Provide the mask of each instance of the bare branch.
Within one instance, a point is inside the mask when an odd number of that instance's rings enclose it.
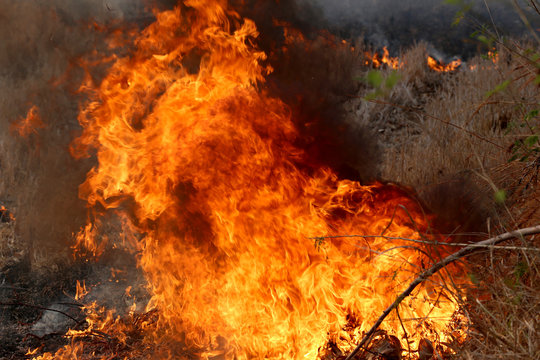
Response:
[[[406,290],[402,292],[392,304],[385,310],[372,327],[366,334],[358,345],[344,360],[352,360],[367,342],[368,343],[375,332],[384,320],[406,297],[410,295],[415,288],[437,272],[449,264],[466,256],[478,251],[481,248],[472,246],[468,246],[446,257],[441,261],[435,264],[430,268],[419,275],[409,286]],[[527,228],[505,233],[478,243],[475,245],[493,245],[514,238],[521,238],[525,236],[532,235],[540,233],[540,225]]]
[[[45,307],[41,306],[23,303],[17,302],[0,302],[0,306],[5,306],[24,307],[28,307],[46,311],[49,311],[59,313],[67,317],[77,323],[79,323],[79,320],[78,320],[72,316],[63,311]]]
[[[379,235],[333,235],[329,236],[324,236],[309,238],[311,239],[322,240],[326,239],[341,238],[362,238],[366,239],[371,238],[383,238],[387,240],[398,240],[416,243],[433,245],[453,247],[465,247],[469,246],[471,247],[486,248],[498,250],[520,250],[527,251],[540,252],[540,248],[536,248],[517,246],[496,246],[493,244],[488,245],[479,243],[450,243],[434,241],[422,240],[415,239],[402,237],[398,237]]]

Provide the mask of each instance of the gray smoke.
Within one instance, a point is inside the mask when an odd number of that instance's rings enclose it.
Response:
[[[461,2],[472,5],[458,25],[453,25],[456,15],[464,7],[452,4],[460,1],[428,0],[343,0],[339,1],[325,0],[298,0],[306,6],[315,6],[319,7],[331,30],[347,38],[364,37],[368,42],[377,47],[388,46],[394,53],[419,41],[426,41],[439,50],[451,55],[470,56],[477,52],[480,43],[471,38],[471,34],[485,27],[491,31],[500,35],[523,38],[528,33],[511,0],[473,0]],[[529,4],[524,0],[518,2],[530,21],[539,18]]]
[[[78,199],[78,188],[94,161],[74,161],[68,151],[69,144],[80,129],[77,118],[80,95],[76,92],[84,76],[79,59],[95,51],[106,52],[105,32],[96,30],[96,26],[112,24],[142,16],[144,9],[143,2],[123,0],[22,0],[18,1],[0,0],[0,205],[6,206],[15,214],[19,241],[27,244],[29,262],[37,266],[46,265],[57,257],[63,257],[70,252],[69,246],[72,235],[85,221],[86,212],[84,202]],[[45,127],[35,129],[26,137],[18,136],[13,130],[13,124],[24,118],[32,105],[37,106],[39,116]]]

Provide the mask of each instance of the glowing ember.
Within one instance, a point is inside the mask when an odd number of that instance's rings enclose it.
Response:
[[[1,205],[0,206],[0,222],[10,222],[15,220],[15,218],[14,216],[5,206]]]
[[[430,56],[428,56],[427,61],[428,66],[433,70],[437,71],[438,72],[449,72],[454,71],[458,68],[459,68],[462,62],[459,58],[447,64],[442,63]]]
[[[377,184],[365,187],[356,182],[338,179],[330,169],[311,169],[303,163],[304,151],[293,145],[298,136],[285,103],[264,93],[264,80],[271,69],[259,65],[266,56],[253,45],[258,34],[254,23],[227,9],[223,1],[202,0],[185,2],[190,6],[156,14],[158,20],[139,35],[133,56],[117,59],[100,85],[89,83],[83,88],[94,99],[82,108],[79,119],[85,131],[72,145],[73,156],[84,157],[96,150],[99,163],[80,187],[80,196],[87,201],[96,221],[83,229],[77,238],[78,244],[96,254],[107,250],[106,238],[98,220],[112,211],[124,214],[125,239],[136,252],[139,265],[146,275],[151,298],[144,315],[132,313],[130,319],[121,319],[94,304],[87,307],[89,329],[70,331],[73,344],[39,359],[109,358],[112,351],[119,357],[171,358],[276,359],[317,359],[330,341],[344,352],[350,351],[379,315],[423,268],[444,254],[402,238],[420,239],[429,224],[416,202],[396,186]],[[384,322],[381,328],[396,336],[405,348],[417,349],[422,337],[437,343],[449,341],[447,324],[459,306],[442,291],[440,276],[406,299],[396,315]],[[84,337],[98,337],[105,332],[118,339],[118,346],[109,350],[85,344]],[[381,235],[392,237],[334,238],[315,246],[313,237],[344,234]],[[126,345],[130,334],[138,334],[137,347]]]

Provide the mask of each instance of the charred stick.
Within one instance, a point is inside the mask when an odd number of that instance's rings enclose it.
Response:
[[[392,304],[385,310],[372,327],[366,334],[357,346],[344,360],[352,360],[356,355],[370,339],[384,320],[406,297],[410,295],[415,288],[437,272],[449,264],[483,248],[478,246],[479,245],[493,245],[514,238],[519,238],[540,233],[540,225],[522,229],[502,234],[475,244],[476,246],[468,246],[448,256],[425,271],[420,274],[409,286],[406,290],[402,292]]]

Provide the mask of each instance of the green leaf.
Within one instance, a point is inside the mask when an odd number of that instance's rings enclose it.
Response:
[[[529,268],[527,263],[522,261],[520,261],[515,265],[514,272],[516,279],[516,280],[520,280],[523,276],[529,272]]]
[[[540,85],[540,75],[537,75],[534,82],[535,82],[535,85]]]
[[[524,142],[528,147],[532,147],[536,144],[538,143],[539,136],[537,135],[532,135],[528,137],[527,137]]]
[[[538,116],[539,112],[539,111],[540,110],[536,109],[531,111],[525,116],[525,120],[529,120]]]
[[[452,27],[454,27],[460,24],[463,19],[465,18],[465,13],[461,10],[457,12],[451,24]]]
[[[484,35],[483,36],[482,34],[477,36],[477,40],[481,41],[482,43],[487,44],[489,43],[489,39]]]
[[[500,92],[506,89],[510,83],[510,80],[505,80],[505,81],[499,84],[492,90],[488,91],[485,95],[486,98],[488,98],[495,94],[496,93]]]
[[[501,204],[505,202],[507,197],[507,194],[505,190],[501,189],[497,191],[496,191],[494,195],[495,202]]]
[[[494,48],[494,44],[495,39],[493,36],[489,35],[490,31],[486,26],[482,26],[482,28],[481,29],[474,32],[470,35],[470,37],[482,43],[490,50]]]
[[[370,71],[369,71],[366,78],[369,85],[373,87],[378,88],[380,87],[383,81],[383,77],[380,71],[374,70]]]
[[[396,85],[400,78],[399,74],[395,71],[391,71],[393,72],[386,78],[385,82],[385,86],[387,89],[391,89]]]
[[[467,274],[470,280],[474,285],[478,285],[480,282],[477,276],[473,273],[469,273]]]

